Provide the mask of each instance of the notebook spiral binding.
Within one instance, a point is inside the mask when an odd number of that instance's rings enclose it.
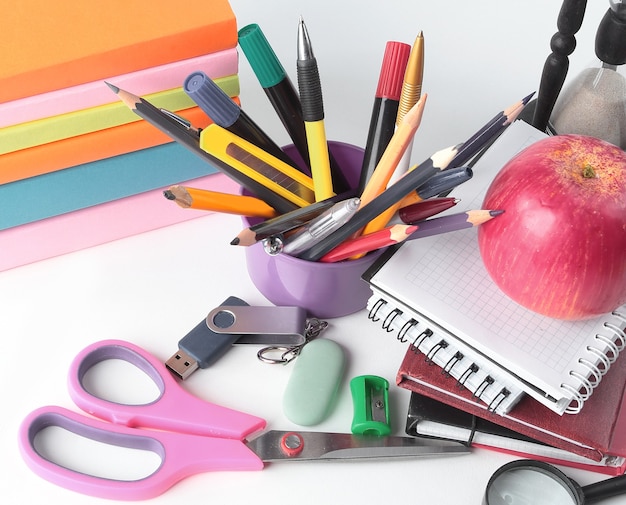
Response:
[[[561,388],[573,394],[573,400],[564,413],[578,413],[582,408],[585,401],[589,398],[604,376],[626,346],[626,314],[618,310],[612,311],[611,315],[620,325],[610,321],[604,323],[603,327],[610,336],[597,332],[593,337],[594,345],[588,345],[585,350],[595,361],[582,357],[577,360],[581,370],[570,370],[569,375],[575,384],[561,383]]]
[[[520,389],[511,384],[506,384],[504,380],[497,380],[491,370],[486,370],[475,363],[467,353],[453,347],[442,332],[433,330],[425,321],[419,321],[413,317],[407,315],[401,307],[392,307],[382,298],[373,296],[368,303],[368,318],[373,322],[380,322],[382,329],[389,333],[396,333],[396,339],[403,344],[409,344],[409,349],[416,353],[423,353],[425,361],[430,364],[439,366],[443,374],[456,380],[457,387],[469,389],[476,398],[484,402],[488,410],[500,413],[508,412],[524,393]]]
[[[451,344],[445,338],[446,332],[424,318],[421,322],[409,315],[411,311],[398,306],[392,307],[382,296],[374,294],[368,302],[368,318],[373,322],[381,322],[382,328],[389,333],[397,332],[396,339],[402,344],[408,343],[411,350],[416,353],[423,353],[426,362],[440,366],[443,374],[455,378],[457,386],[469,389],[475,397],[486,403],[487,409],[501,414],[509,411],[523,394],[523,388],[498,372],[497,368],[485,370],[485,359],[477,358],[465,349],[456,349],[457,343]],[[578,358],[578,368],[569,371],[570,382],[564,382],[559,385],[573,399],[564,411],[569,414],[578,413],[620,354],[626,347],[626,314],[617,309],[610,314],[616,320],[603,323],[606,333],[596,333],[592,338],[593,343],[586,347],[587,356]]]

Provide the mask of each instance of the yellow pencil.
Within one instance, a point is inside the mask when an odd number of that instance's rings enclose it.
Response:
[[[244,195],[238,195],[182,186],[180,185],[174,185],[164,191],[164,195],[168,200],[172,200],[182,208],[188,208],[233,214],[250,217],[271,218],[276,216],[277,212],[263,201],[255,197]]]

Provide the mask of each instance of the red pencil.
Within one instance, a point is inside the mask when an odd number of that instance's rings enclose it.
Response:
[[[375,250],[402,242],[418,229],[418,225],[413,225],[397,224],[369,234],[360,236],[346,241],[342,243],[321,257],[319,261],[324,262],[336,262],[350,258],[355,255],[361,255]]]

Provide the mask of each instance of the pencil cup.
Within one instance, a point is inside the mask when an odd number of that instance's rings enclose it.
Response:
[[[298,306],[306,309],[310,316],[324,319],[344,316],[358,311],[364,308],[371,293],[369,286],[360,276],[380,255],[383,251],[375,251],[359,259],[334,263],[313,262],[299,259],[286,254],[270,255],[266,253],[261,242],[245,248],[246,263],[250,278],[255,286],[269,301],[278,306]],[[352,188],[357,188],[363,156],[363,149],[346,143],[329,141],[329,148]],[[297,163],[303,163],[295,147],[291,145],[282,149]],[[244,228],[258,223],[259,219],[243,218]]]

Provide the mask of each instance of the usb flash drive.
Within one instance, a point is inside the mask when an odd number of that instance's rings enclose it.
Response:
[[[205,317],[186,335],[178,343],[178,351],[171,356],[165,363],[166,367],[175,375],[184,381],[199,368],[207,368],[228,351],[232,344],[238,340],[241,335],[234,333],[216,333],[209,328]],[[221,304],[233,306],[249,306],[246,302],[234,296],[230,296]]]

